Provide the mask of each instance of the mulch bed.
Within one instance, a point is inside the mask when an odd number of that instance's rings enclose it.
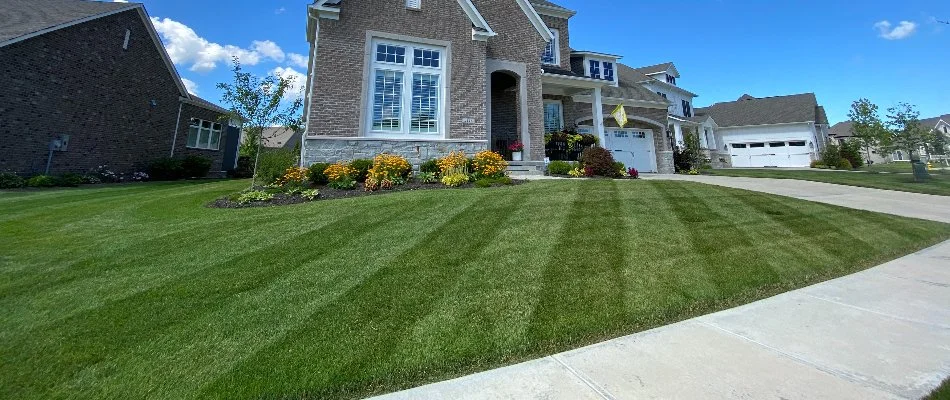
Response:
[[[357,184],[356,188],[349,190],[344,190],[321,186],[315,188],[319,190],[319,196],[311,200],[299,195],[290,195],[283,193],[275,194],[273,199],[266,201],[249,202],[244,204],[231,200],[229,196],[220,198],[207,205],[212,208],[241,208],[264,207],[280,206],[328,200],[378,195],[383,195],[396,192],[448,189],[468,189],[477,188],[474,184],[470,183],[456,187],[448,187],[440,183],[425,184],[417,181],[412,181],[405,184],[396,186],[391,190],[364,191],[364,184]],[[491,187],[510,186],[524,184],[527,180],[512,180],[512,185],[495,184]]]

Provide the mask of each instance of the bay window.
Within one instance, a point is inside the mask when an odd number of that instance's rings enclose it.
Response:
[[[445,62],[444,58],[445,52],[443,48],[395,41],[376,40],[372,42],[374,51],[370,70],[369,107],[369,135],[389,137],[397,136],[440,135],[444,124]]]

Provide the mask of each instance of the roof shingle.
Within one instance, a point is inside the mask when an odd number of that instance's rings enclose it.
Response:
[[[47,29],[103,14],[137,7],[141,4],[135,3],[105,2],[78,0],[1,0],[0,5],[0,43]]]
[[[793,95],[759,98],[753,98],[749,96],[743,96],[743,100],[719,103],[695,110],[697,115],[710,115],[720,127],[727,127],[761,125],[803,122],[814,122],[818,123],[827,122],[823,115],[823,109],[817,104],[817,100],[813,92]]]

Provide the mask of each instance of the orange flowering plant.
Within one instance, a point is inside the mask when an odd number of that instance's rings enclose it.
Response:
[[[350,167],[347,163],[339,162],[329,166],[324,170],[324,174],[327,178],[328,182],[328,186],[340,189],[350,189],[354,188],[356,183],[354,178],[357,172],[354,168]]]
[[[374,158],[372,168],[368,170],[368,178],[372,178],[380,182],[387,180],[397,183],[404,183],[406,178],[412,170],[412,166],[407,159],[398,155],[383,153],[378,155]]]
[[[458,151],[454,151],[445,157],[438,159],[436,162],[443,177],[450,171],[457,169],[467,169],[468,165],[468,159],[464,152]]]
[[[492,178],[504,176],[508,165],[501,155],[492,151],[485,150],[478,153],[473,157],[473,173],[479,178]]]
[[[290,167],[285,171],[284,175],[277,180],[276,184],[283,186],[292,186],[299,187],[306,186],[310,169],[298,167]]]

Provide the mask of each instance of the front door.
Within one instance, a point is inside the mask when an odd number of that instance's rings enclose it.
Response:
[[[640,172],[657,172],[656,161],[654,150],[654,145],[653,134],[651,130],[633,129],[606,129],[606,139],[605,148],[612,151],[615,160],[621,162],[628,168],[632,167],[637,169]]]

